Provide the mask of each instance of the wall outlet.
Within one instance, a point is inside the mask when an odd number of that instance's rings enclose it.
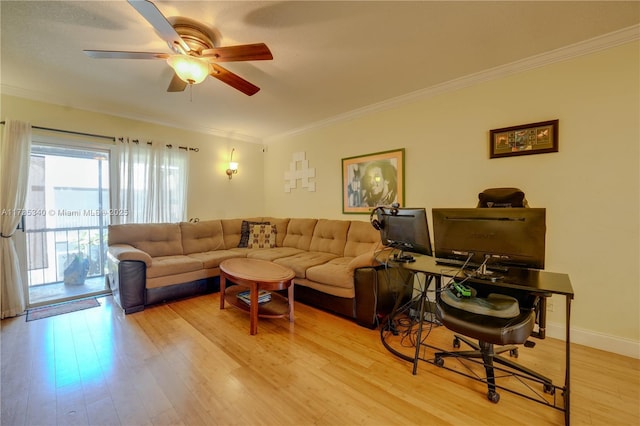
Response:
[[[553,300],[550,298],[548,298],[546,303],[546,307],[548,312],[554,312],[554,307]]]
[[[423,315],[424,321],[430,322],[437,323],[438,321],[434,313],[430,312],[424,312]],[[410,312],[409,313],[411,318],[416,319],[420,318],[419,317],[419,310],[416,310],[412,308],[410,308]]]
[[[427,301],[423,315],[424,322],[425,321],[439,324],[438,320],[435,313],[436,308],[435,306],[435,302]],[[409,312],[410,317],[414,319],[418,319],[420,310],[419,309],[419,305],[417,302],[414,306],[410,307]]]

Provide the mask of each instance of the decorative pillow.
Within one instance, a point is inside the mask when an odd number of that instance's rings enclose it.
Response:
[[[250,225],[269,225],[271,222],[252,222],[243,220],[241,226],[241,238],[239,243],[237,247],[244,248],[248,247],[249,236],[250,230]]]
[[[250,230],[249,235],[248,247],[253,249],[258,248],[272,248],[276,247],[276,225],[262,224],[255,224],[249,226]]]

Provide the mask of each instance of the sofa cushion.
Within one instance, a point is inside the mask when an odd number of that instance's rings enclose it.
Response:
[[[181,231],[179,224],[166,223],[158,224],[129,224],[109,225],[108,230],[108,245],[123,244],[128,244],[147,253],[152,257],[179,255],[183,254]]]
[[[274,248],[261,250],[241,249],[234,249],[238,251],[246,250],[246,257],[251,258],[273,261],[276,259],[281,258],[292,256],[300,253],[304,253],[304,250],[298,249],[291,247],[276,247]]]
[[[115,244],[108,247],[108,253],[119,261],[139,261],[144,262],[146,266],[150,266],[152,262],[152,258],[149,254],[134,247],[128,244]]]
[[[368,252],[372,252],[381,245],[381,239],[379,231],[374,228],[369,222],[359,221],[351,221],[344,250],[344,256],[349,257],[356,257]]]
[[[286,247],[291,247],[303,250],[309,250],[310,245],[317,219],[309,219],[291,218],[288,224],[285,238],[282,245]]]
[[[348,264],[348,268],[352,270],[359,268],[372,267],[380,265],[381,263],[377,258],[376,254],[377,254],[375,250],[367,252],[353,258],[351,256],[346,258],[351,259]]]
[[[224,245],[225,249],[230,249],[238,246],[241,236],[241,225],[243,221],[242,219],[221,219],[221,223],[223,232]]]
[[[338,220],[319,219],[316,224],[309,249],[310,251],[330,253],[340,257],[344,255],[344,251],[348,230],[350,225],[350,221]]]
[[[262,222],[263,221],[261,217],[254,218],[234,219],[221,219],[221,223],[223,232],[224,246],[227,249],[231,249],[239,246],[241,236],[242,221],[258,222]]]
[[[173,275],[182,273],[195,271],[203,269],[203,263],[199,260],[188,256],[180,255],[174,255],[170,256],[161,256],[152,258],[152,262],[151,266],[147,268],[146,274],[147,278],[152,278],[156,277]]]
[[[241,251],[227,250],[214,250],[216,251],[211,251],[199,253],[193,253],[188,255],[189,257],[200,261],[205,269],[213,268],[217,268],[221,262],[227,259],[241,257],[246,257]]]
[[[282,247],[284,239],[287,233],[287,229],[290,219],[288,218],[284,218],[264,217],[263,220],[268,222],[271,224],[276,226],[277,233],[276,238],[276,247]]]
[[[252,225],[270,225],[269,221],[251,221],[243,220],[241,224],[241,235],[240,240],[237,247],[242,248],[249,247],[249,242],[251,238],[252,231],[251,230]]]
[[[274,248],[276,244],[276,237],[277,233],[275,225],[265,224],[250,224],[249,229],[248,248],[255,249]]]
[[[212,220],[193,223],[184,222],[180,223],[182,238],[183,250],[183,254],[187,255],[193,253],[197,253],[223,249],[224,245],[222,230],[222,226],[220,220]]]
[[[323,264],[310,267],[306,272],[306,278],[310,280],[337,287],[350,289],[354,287],[354,270],[349,265],[353,258],[349,257],[342,257],[333,259]]]
[[[313,266],[323,264],[337,257],[336,255],[330,253],[318,252],[308,252],[304,251],[292,256],[275,259],[274,263],[282,264],[294,270],[297,278],[305,278],[307,269]]]

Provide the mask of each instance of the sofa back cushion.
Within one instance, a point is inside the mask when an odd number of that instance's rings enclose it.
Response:
[[[196,253],[205,252],[224,249],[224,245],[221,220],[210,220],[193,223],[184,222],[180,223],[183,251],[185,255]]]
[[[131,224],[109,225],[108,230],[108,245],[121,244],[128,244],[147,253],[152,257],[178,255],[182,255],[183,251],[180,225],[176,223],[155,223],[151,224]]]
[[[330,253],[340,257],[344,256],[344,251],[350,222],[343,220],[337,220],[319,219],[314,230],[309,250],[316,252]]]
[[[359,221],[351,221],[344,250],[344,257],[356,257],[366,252],[375,250],[375,248],[381,244],[381,239],[379,231],[374,228],[369,222]]]
[[[293,218],[289,220],[286,234],[283,240],[283,246],[295,248],[303,250],[309,250],[310,245],[317,219],[307,219]]]
[[[276,247],[282,247],[283,245],[284,239],[287,234],[287,230],[290,218],[283,218],[263,217],[262,220],[276,226]]]
[[[242,230],[242,221],[257,222],[261,222],[263,221],[261,217],[254,217],[252,218],[230,219],[222,219],[221,221],[224,243],[224,248],[227,249],[235,248],[239,246],[241,240]],[[248,233],[248,226],[247,231]]]

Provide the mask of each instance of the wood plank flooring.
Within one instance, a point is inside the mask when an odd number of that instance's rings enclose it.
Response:
[[[564,413],[503,391],[498,405],[487,401],[485,385],[421,361],[417,375],[412,375],[412,365],[392,355],[381,344],[379,331],[365,329],[352,322],[296,302],[296,323],[290,324],[287,319],[259,320],[258,335],[249,336],[249,316],[233,308],[219,310],[218,293],[158,306],[125,316],[109,296],[100,298],[101,307],[30,322],[21,317],[1,321],[1,425],[424,425],[562,425]],[[623,425],[640,424],[640,361],[577,345],[572,346],[572,425]],[[550,338],[537,342],[535,349],[521,348],[519,361],[550,376],[555,381],[562,382],[564,343]],[[429,343],[450,348],[452,333],[439,326],[428,335]]]

